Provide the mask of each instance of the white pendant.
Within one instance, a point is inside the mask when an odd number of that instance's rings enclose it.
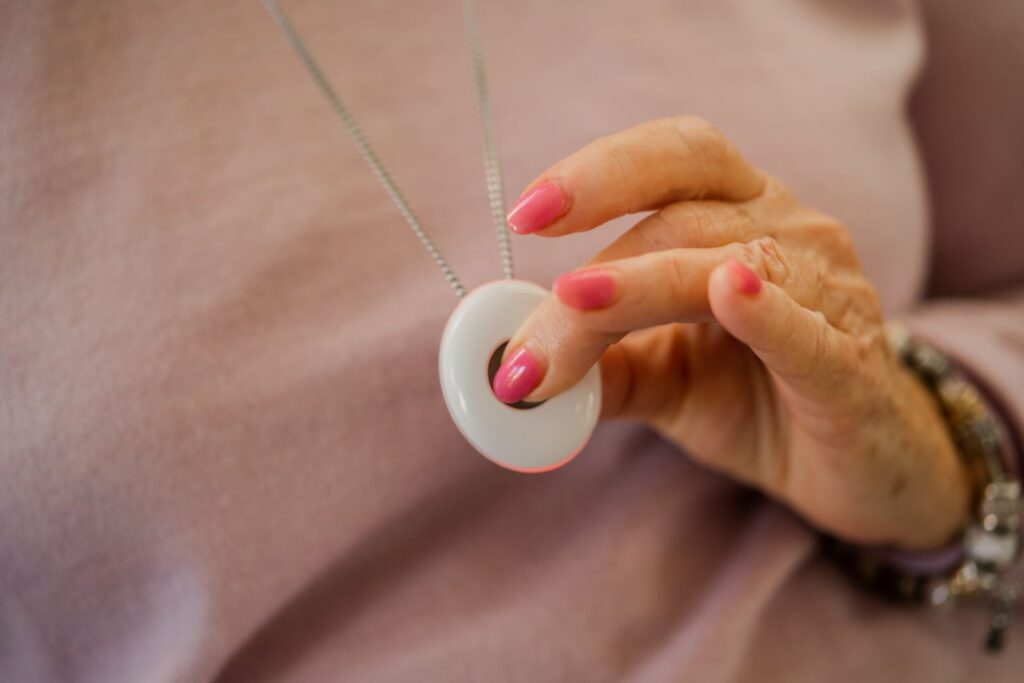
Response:
[[[505,344],[547,295],[547,290],[535,284],[518,280],[499,280],[478,287],[463,298],[448,320],[441,339],[439,358],[440,379],[445,402],[454,422],[467,440],[483,455],[501,466],[520,472],[544,472],[567,464],[586,444],[597,423],[601,399],[600,368],[596,363],[574,387],[534,407],[521,408],[503,403],[494,396],[489,377],[489,364],[497,349]]]

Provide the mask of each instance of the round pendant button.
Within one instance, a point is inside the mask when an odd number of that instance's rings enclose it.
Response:
[[[547,294],[545,289],[535,284],[517,280],[500,280],[480,286],[462,299],[448,320],[441,339],[439,358],[440,379],[445,402],[456,425],[467,440],[483,455],[501,466],[520,472],[543,472],[565,465],[584,447],[596,425],[600,411],[601,383],[599,366],[595,364],[573,388],[532,407],[515,407],[501,402],[494,395],[489,381],[488,366],[496,349],[506,343]]]

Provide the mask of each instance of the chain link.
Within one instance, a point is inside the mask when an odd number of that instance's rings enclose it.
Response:
[[[423,246],[435,262],[458,297],[464,297],[467,291],[420,221],[352,113],[331,84],[276,0],[263,0],[265,6],[334,110],[349,137]],[[476,93],[480,121],[484,139],[484,166],[491,213],[496,229],[504,277],[510,280],[514,275],[511,248],[505,217],[504,193],[497,145],[487,88],[486,77],[476,21],[474,0],[463,0],[462,6]]]

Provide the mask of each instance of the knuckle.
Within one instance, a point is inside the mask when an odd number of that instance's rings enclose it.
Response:
[[[860,269],[856,246],[850,232],[842,222],[835,218],[819,211],[798,205],[793,208],[792,219],[787,226],[786,233],[794,244],[798,244],[813,252],[827,256],[832,263],[854,270]]]
[[[810,267],[806,270],[798,288],[799,292],[796,296],[802,305],[815,310],[819,310],[831,324],[843,327],[837,322],[847,316],[847,311],[852,305],[852,300],[846,288],[841,285],[839,278],[824,259],[815,259]]]
[[[707,164],[713,169],[723,169],[731,159],[733,153],[731,147],[723,134],[713,127],[709,129],[702,129],[695,135],[696,141],[695,145],[699,152],[701,161]]]
[[[884,321],[882,313],[881,302],[877,290],[866,281],[861,280],[852,296],[854,303],[853,307],[856,311],[858,320],[865,329],[881,331]]]
[[[784,182],[780,179],[773,175],[762,171],[761,175],[763,183],[763,195],[777,200],[795,201],[795,197]]]
[[[715,126],[701,117],[689,115],[683,115],[669,119],[670,124],[681,134],[690,135],[707,135],[711,136],[720,134]]]
[[[738,242],[733,245],[735,251],[734,257],[744,265],[750,268],[763,277],[763,272],[759,253],[752,242]]]
[[[757,239],[744,245],[744,253],[748,260],[747,264],[755,269],[764,278],[775,285],[783,285],[792,278],[792,267],[788,257],[777,240],[769,235]]]
[[[828,234],[832,240],[837,250],[854,254],[856,253],[856,248],[851,234],[844,224],[836,219],[826,216],[824,222]]]
[[[836,277],[828,262],[823,258],[819,257],[814,260],[814,264],[811,269],[812,275],[810,279],[813,290],[821,293],[826,296],[831,293],[837,291],[836,285]]]
[[[671,119],[671,128],[677,139],[679,146],[685,154],[699,161],[704,167],[713,171],[725,167],[731,153],[731,148],[727,139],[716,127],[707,121],[698,117],[687,116]],[[712,180],[705,179],[704,187],[695,187],[693,194],[696,198],[702,198],[710,194],[710,188],[716,183]]]
[[[890,351],[884,331],[881,327],[874,327],[851,335],[855,358],[854,360],[859,368],[867,367],[871,360],[877,358],[884,358]]]
[[[843,223],[836,219],[825,214],[817,214],[816,221],[821,227],[819,235],[823,245],[829,253],[838,256],[840,260],[857,262],[856,249],[852,236]]]
[[[876,290],[865,279],[859,278],[838,278],[834,286],[824,291],[831,292],[831,316],[836,327],[857,336],[881,329],[883,320],[879,298]]]
[[[848,291],[843,290],[831,296],[833,300],[830,306],[830,317],[835,325],[840,329],[848,331],[858,328],[860,325],[860,316],[858,312],[854,296]]]

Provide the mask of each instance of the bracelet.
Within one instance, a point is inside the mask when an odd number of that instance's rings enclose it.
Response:
[[[984,645],[987,652],[994,653],[1002,650],[1014,607],[1022,593],[1020,585],[1009,577],[1009,570],[1019,557],[1022,544],[1019,509],[1021,482],[1005,458],[1004,437],[998,423],[976,387],[958,372],[949,358],[933,347],[912,338],[905,328],[889,324],[886,331],[892,351],[924,384],[935,399],[959,454],[971,477],[975,492],[972,503],[975,513],[965,525],[959,548],[954,548],[956,565],[951,572],[908,571],[887,560],[881,553],[854,547],[833,538],[825,538],[825,551],[855,579],[895,600],[940,605],[971,599],[989,602],[989,629]]]

